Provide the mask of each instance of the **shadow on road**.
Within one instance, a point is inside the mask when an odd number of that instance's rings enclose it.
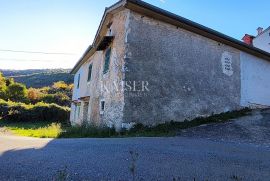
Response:
[[[194,180],[228,180],[257,178],[260,180],[267,180],[270,176],[270,153],[268,148],[245,144],[223,143],[215,142],[203,139],[196,139],[180,137],[170,138],[142,138],[108,139],[61,139],[57,140],[28,138],[0,137],[0,180],[106,180],[133,180],[133,176],[138,180]]]

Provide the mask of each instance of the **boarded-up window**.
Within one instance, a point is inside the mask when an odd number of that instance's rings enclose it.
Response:
[[[92,64],[90,64],[88,70],[88,80],[87,78],[88,82],[91,80],[92,68]]]
[[[105,53],[104,67],[103,72],[105,74],[109,71],[110,59],[111,52],[111,48],[110,47],[108,48],[107,49]]]

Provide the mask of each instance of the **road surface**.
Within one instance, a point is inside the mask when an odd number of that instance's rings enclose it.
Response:
[[[270,180],[270,110],[253,111],[252,114],[235,120],[230,122],[205,125],[181,131],[179,131],[178,137],[166,138],[135,138],[113,139],[61,139],[57,140],[49,139],[37,139],[33,138],[17,137],[10,135],[0,135],[0,180],[6,181],[11,180],[89,180],[93,181],[98,180],[108,181],[131,180],[158,180],[163,181],[184,180],[215,180],[253,180]]]
[[[201,138],[185,137],[161,138],[135,138],[113,139],[61,139],[57,140],[49,139],[41,139],[7,136],[2,135],[0,138],[0,180],[92,180],[124,180],[132,180],[134,175],[135,180],[158,180],[162,181],[171,180],[252,180],[270,180],[270,150],[269,145],[262,145],[250,143],[243,143],[223,141],[215,141]],[[135,172],[131,171],[130,166],[134,164]],[[129,151],[133,152],[134,161],[132,161],[132,157]],[[138,154],[137,160],[135,155]]]

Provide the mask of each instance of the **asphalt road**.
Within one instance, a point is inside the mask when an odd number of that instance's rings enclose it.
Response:
[[[253,180],[270,180],[270,149],[269,145],[265,145],[212,140],[201,138],[185,137],[163,138],[137,138],[115,139],[66,139],[60,140],[25,138],[21,137],[5,136],[0,136],[0,180],[66,180],[132,180],[134,174],[135,180],[158,180],[162,181],[185,180]],[[131,171],[130,166],[134,164],[135,172]],[[132,157],[130,151],[134,153],[135,161],[132,161]],[[136,153],[139,155],[136,160]]]

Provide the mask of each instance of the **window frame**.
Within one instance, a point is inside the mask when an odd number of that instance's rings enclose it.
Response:
[[[88,67],[88,73],[87,82],[90,82],[92,77],[93,64],[90,64]],[[91,69],[90,70],[90,68],[91,68]]]
[[[110,45],[107,49],[106,47],[104,58],[103,73],[103,74],[107,74],[109,72],[110,66],[110,62],[112,49]]]
[[[81,107],[81,104],[78,104],[77,107],[77,121],[80,117]]]
[[[105,111],[105,100],[101,100],[100,103],[100,114],[103,115]]]

